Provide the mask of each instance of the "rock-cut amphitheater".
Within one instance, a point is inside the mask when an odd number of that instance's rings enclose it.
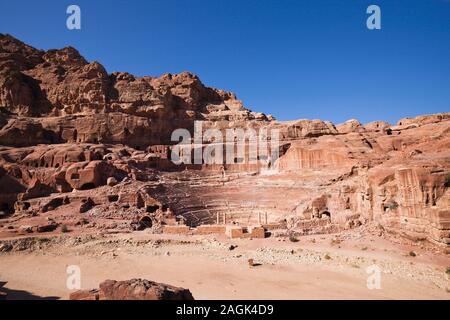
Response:
[[[227,233],[231,237],[263,237],[276,230],[285,230],[297,235],[336,233],[373,223],[386,231],[416,241],[427,241],[448,253],[450,245],[450,112],[402,119],[395,124],[378,121],[366,124],[353,120],[336,125],[328,121],[314,120],[278,121],[272,116],[250,111],[233,93],[206,87],[197,76],[187,72],[156,77],[136,77],[126,72],[108,73],[100,63],[86,61],[75,48],[43,51],[27,45],[9,35],[0,34],[0,223],[0,237],[7,238],[44,233],[60,233],[63,226],[86,233],[104,229],[122,231],[146,229],[156,233],[187,234]],[[279,130],[278,157],[260,157],[258,163],[249,163],[248,148],[244,157],[225,164],[173,164],[171,157],[175,144],[170,137],[175,129],[186,129],[193,135],[195,121],[202,121],[203,129],[217,129],[224,133],[228,129]],[[204,141],[199,145],[192,141],[188,148],[204,150],[215,141]]]

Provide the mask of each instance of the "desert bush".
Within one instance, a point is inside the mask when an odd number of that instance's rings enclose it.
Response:
[[[399,206],[399,204],[397,202],[393,201],[389,203],[387,207],[391,210],[396,210]]]
[[[332,240],[331,238],[330,244],[333,245],[338,245],[342,243],[342,240],[334,238]]]

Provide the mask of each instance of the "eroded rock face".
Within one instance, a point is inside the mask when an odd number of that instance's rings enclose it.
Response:
[[[114,73],[109,75],[101,64],[97,62],[89,63],[72,47],[44,52],[30,47],[8,35],[0,35],[0,107],[15,116],[58,117],[58,119],[37,119],[33,120],[17,118],[0,132],[0,144],[11,145],[11,136],[19,132],[24,133],[28,136],[29,142],[16,142],[16,146],[31,145],[39,143],[74,142],[101,142],[121,143],[135,146],[166,143],[167,137],[175,128],[184,128],[191,129],[193,120],[267,120],[266,115],[249,112],[232,93],[205,87],[198,77],[187,72],[176,75],[166,74],[159,78],[147,77],[138,78],[128,73]],[[67,117],[74,114],[78,117]]]
[[[126,281],[122,281],[106,280],[100,284],[99,289],[76,291],[70,295],[70,300],[195,300],[188,289],[181,288],[142,279],[133,279]]]
[[[365,129],[359,121],[355,119],[350,119],[352,120],[349,120],[344,123],[337,125],[336,128],[339,133],[343,133],[344,134],[352,132],[361,132],[365,130]]]
[[[54,225],[68,225],[72,228],[111,230],[151,230],[158,233],[164,225],[188,224],[194,226],[217,223],[227,224],[236,223],[286,228],[301,234],[336,232],[369,223],[376,223],[388,230],[417,241],[426,240],[448,249],[450,245],[450,112],[402,119],[395,125],[380,121],[363,124],[353,119],[339,125],[320,120],[277,121],[271,116],[248,110],[233,93],[207,87],[193,73],[169,74],[158,77],[137,77],[125,72],[109,74],[99,62],[87,62],[75,48],[43,51],[31,47],[8,35],[0,35],[0,220],[13,216],[8,235],[21,235],[21,225],[29,232],[55,232]],[[225,137],[227,129],[279,130],[279,158],[262,157],[255,165],[248,162],[249,151],[229,164],[175,164],[170,160],[176,142],[170,140],[174,129],[186,129],[192,134],[196,120],[202,120],[203,131],[217,128]],[[203,151],[214,142],[210,139],[189,147]]]

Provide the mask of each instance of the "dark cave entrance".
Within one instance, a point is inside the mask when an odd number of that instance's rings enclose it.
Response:
[[[5,215],[13,213],[14,211],[11,205],[7,203],[1,203],[0,206],[0,212],[3,212]],[[0,217],[2,216],[1,214]]]
[[[85,183],[87,184],[83,184],[79,190],[90,190],[95,188],[96,187],[94,183]]]
[[[146,208],[146,212],[151,213],[152,213],[156,212],[159,208],[159,206],[157,205],[147,205]]]
[[[148,216],[143,216],[139,221],[138,231],[139,230],[144,230],[152,227],[152,221],[150,217]]]
[[[321,217],[323,218],[325,216],[329,218],[330,220],[331,218],[331,213],[329,211],[325,211],[321,213]]]

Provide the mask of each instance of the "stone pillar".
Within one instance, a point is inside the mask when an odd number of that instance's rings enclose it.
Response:
[[[220,223],[220,216],[218,211],[216,214],[216,224],[219,225]]]
[[[265,213],[265,222],[266,226],[268,222],[268,216],[266,211]]]

